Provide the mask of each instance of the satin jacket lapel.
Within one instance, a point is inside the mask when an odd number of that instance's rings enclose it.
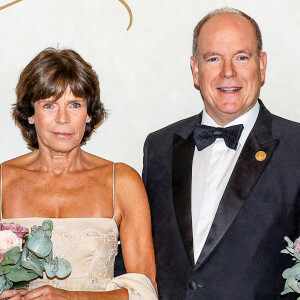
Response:
[[[260,102],[261,107],[259,115],[254,127],[247,139],[243,149],[237,162],[219,205],[218,209],[206,242],[196,264],[196,268],[200,267],[220,241],[228,229],[245,201],[248,197],[263,173],[269,162],[280,140],[273,140],[272,135],[272,116]],[[264,151],[267,155],[265,160],[259,161],[255,158],[255,154],[259,151]]]
[[[174,134],[173,143],[172,181],[173,193],[173,200],[175,212],[180,234],[183,242],[183,244],[192,267],[196,266],[194,260],[193,243],[192,218],[191,211],[191,190],[192,168],[192,164],[195,145],[193,139],[193,131],[195,124],[201,120],[201,113],[195,120],[195,121],[187,131],[186,129],[184,134]]]

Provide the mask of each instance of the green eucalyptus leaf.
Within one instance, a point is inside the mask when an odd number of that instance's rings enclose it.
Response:
[[[49,230],[43,232],[50,238],[52,237],[52,231],[47,231]]]
[[[16,263],[14,259],[7,258],[3,258],[3,260],[1,262],[2,266],[10,265],[14,265]]]
[[[6,284],[6,280],[5,276],[2,276],[1,274],[0,279],[0,294],[2,294],[5,289],[4,288]]]
[[[22,266],[27,269],[34,271],[37,274],[42,277],[43,275],[43,269],[39,260],[35,255],[30,256],[30,255],[26,258],[27,259],[22,261]]]
[[[300,293],[300,285],[299,285],[297,280],[295,278],[291,277],[287,279],[287,283],[291,289],[295,292]]]
[[[47,219],[48,220],[43,221],[42,226],[43,230],[52,231],[53,229],[53,222],[51,220]]]
[[[12,267],[13,266],[4,266],[2,270],[4,275],[5,275],[11,271]]]
[[[17,263],[8,267],[12,268],[10,269],[19,269],[21,266],[22,268],[21,263],[21,259],[19,259]]]
[[[287,279],[285,283],[284,289],[281,293],[281,295],[284,295],[288,293],[293,292],[293,291],[288,284],[288,283]]]
[[[11,266],[1,266],[0,269],[0,276],[7,274],[11,269]]]
[[[300,258],[300,253],[294,252],[294,254],[295,258],[299,260]]]
[[[29,254],[29,251],[27,247],[27,242],[26,242],[23,249],[20,260],[21,264],[25,261],[27,261],[27,258]]]
[[[285,248],[289,251],[289,252],[294,254],[294,248],[288,247]]]
[[[17,270],[12,270],[6,275],[7,279],[8,279],[13,282],[25,281],[29,281],[30,279],[29,275],[28,274],[25,269],[21,268]]]
[[[285,235],[284,240],[288,243],[288,247],[291,247],[291,249],[294,245],[294,243],[286,236]]]
[[[44,269],[45,261],[45,260],[40,258],[39,260],[42,268]]]
[[[54,275],[56,275],[54,270],[53,269],[53,264],[51,263],[45,263],[44,268],[46,273],[48,277],[52,278],[56,276]]]
[[[52,243],[48,236],[42,231],[37,231],[27,242],[28,249],[38,256],[39,257],[45,257],[49,255],[52,249]]]
[[[51,251],[49,255],[44,258],[46,260],[44,261],[48,263],[51,262],[53,259],[53,252]]]
[[[285,279],[289,279],[291,277],[295,277],[295,276],[300,274],[300,263],[299,263],[295,265],[291,268],[286,269],[282,274],[282,277]]]
[[[286,249],[280,251],[282,252],[280,253],[289,254],[291,253]]]
[[[35,272],[27,271],[27,273],[30,279],[28,280],[32,280],[37,278],[38,276]]]
[[[9,259],[13,259],[15,262],[16,263],[19,259],[21,254],[20,249],[21,248],[17,246],[13,248],[5,253],[4,252],[3,259],[3,260],[7,258]],[[2,261],[1,262],[2,264]]]
[[[63,278],[67,276],[71,273],[71,267],[70,263],[66,260],[62,258],[58,258],[58,271],[56,272],[56,276],[59,278]]]
[[[5,277],[7,276],[0,276],[0,293],[1,295],[3,291],[6,290],[10,289],[12,287],[13,283],[9,280]]]
[[[4,267],[0,265],[0,276],[2,276],[4,274],[3,269]]]

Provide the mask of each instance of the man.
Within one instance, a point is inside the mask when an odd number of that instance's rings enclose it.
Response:
[[[178,122],[149,135],[145,143],[143,176],[150,203],[157,268],[157,280],[160,299],[248,300],[257,299],[296,299],[295,295],[279,296],[285,285],[281,272],[292,264],[290,256],[279,253],[286,245],[284,235],[294,239],[299,235],[300,175],[300,125],[272,115],[258,98],[265,76],[267,58],[262,49],[261,34],[255,21],[240,11],[226,8],[212,12],[199,22],[194,31],[193,55],[191,59],[191,66],[195,85],[199,86],[205,108],[201,114]]]

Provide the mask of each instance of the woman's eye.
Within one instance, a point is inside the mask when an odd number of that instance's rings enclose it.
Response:
[[[73,108],[79,108],[81,105],[78,103],[72,103],[71,106]]]
[[[44,108],[49,109],[53,108],[52,107],[52,104],[48,104],[50,103],[46,104],[45,103]]]

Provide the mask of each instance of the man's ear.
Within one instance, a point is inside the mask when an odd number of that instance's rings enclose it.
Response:
[[[261,52],[260,59],[259,64],[260,62],[260,66],[261,80],[261,84],[263,84],[265,80],[266,69],[267,63],[267,56],[266,52]]]
[[[194,84],[197,86],[199,86],[199,76],[198,63],[196,57],[192,56],[191,57],[190,63],[191,65],[191,69],[193,74]]]

